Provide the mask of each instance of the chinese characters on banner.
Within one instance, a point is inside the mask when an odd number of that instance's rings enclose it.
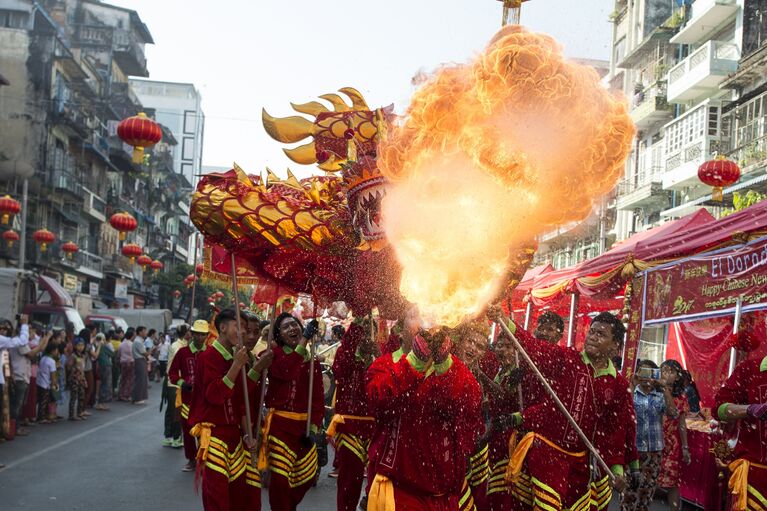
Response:
[[[760,239],[753,243],[732,249],[691,258],[672,265],[646,271],[645,307],[643,319],[644,325],[683,320],[687,321],[699,318],[734,314],[738,298],[742,297],[744,311],[767,308],[767,239]]]

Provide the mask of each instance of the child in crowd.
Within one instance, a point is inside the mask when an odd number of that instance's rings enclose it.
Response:
[[[59,353],[59,346],[55,343],[51,343],[46,346],[45,353],[39,364],[36,381],[37,389],[37,421],[41,424],[48,424],[53,421],[49,413],[49,405],[52,399],[53,392],[57,387],[55,376],[56,370],[56,364],[55,359]]]
[[[74,350],[67,361],[66,365],[67,373],[67,385],[70,391],[69,410],[69,420],[85,420],[85,392],[87,388],[87,383],[85,375],[85,357],[88,356],[85,351],[85,340],[79,336],[74,342]]]

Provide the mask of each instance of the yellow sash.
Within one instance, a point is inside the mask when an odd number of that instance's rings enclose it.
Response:
[[[183,403],[182,402],[182,397],[181,393],[182,391],[180,387],[177,387],[176,389],[175,404],[175,408],[181,408]]]
[[[767,469],[767,465],[763,465],[749,461],[742,458],[734,461],[728,467],[731,473],[728,485],[730,492],[733,496],[733,511],[743,511],[747,509],[748,493],[748,472],[751,467],[763,469]]]
[[[258,456],[258,462],[257,467],[259,471],[263,471],[267,469],[268,465],[268,439],[273,417],[276,416],[299,421],[305,421],[308,417],[308,413],[300,413],[269,409],[264,421],[264,424],[262,430],[260,446]]]
[[[372,483],[368,499],[367,511],[395,511],[394,488],[393,484],[390,479],[385,476],[378,474]]]
[[[203,462],[207,460],[208,449],[210,445],[211,430],[214,425],[213,423],[205,422],[196,424],[191,430],[190,434],[199,440],[199,446],[197,456],[197,460]]]
[[[517,443],[516,432],[510,436],[509,445],[509,463],[506,470],[505,478],[507,482],[512,483],[516,481],[521,473],[523,464],[530,449],[536,439],[540,440],[554,449],[569,456],[576,457],[582,457],[586,455],[587,451],[575,452],[571,452],[563,449],[540,434],[533,432],[529,432]]]
[[[329,437],[333,438],[336,434],[336,429],[338,424],[345,424],[345,420],[352,420],[373,421],[374,419],[373,417],[363,416],[347,415],[335,414],[332,419],[327,429],[326,434]]]

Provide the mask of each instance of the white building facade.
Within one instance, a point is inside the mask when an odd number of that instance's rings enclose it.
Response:
[[[131,78],[130,83],[131,87],[144,106],[155,110],[155,117],[157,121],[170,129],[178,143],[174,152],[174,171],[183,175],[192,186],[196,185],[198,175],[202,174],[202,162],[205,118],[202,108],[202,98],[196,87],[192,84],[136,79]]]

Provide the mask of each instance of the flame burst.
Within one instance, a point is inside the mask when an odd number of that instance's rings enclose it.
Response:
[[[384,228],[402,266],[401,293],[418,306],[422,314],[438,324],[453,326],[482,310],[502,289],[510,262],[509,248],[557,226],[585,219],[592,210],[594,200],[612,189],[621,175],[635,130],[623,102],[611,96],[600,84],[598,75],[592,68],[564,60],[559,45],[548,35],[531,33],[518,26],[505,26],[472,63],[441,68],[415,93],[403,122],[393,127],[379,149],[379,167],[392,184],[383,205]]]

